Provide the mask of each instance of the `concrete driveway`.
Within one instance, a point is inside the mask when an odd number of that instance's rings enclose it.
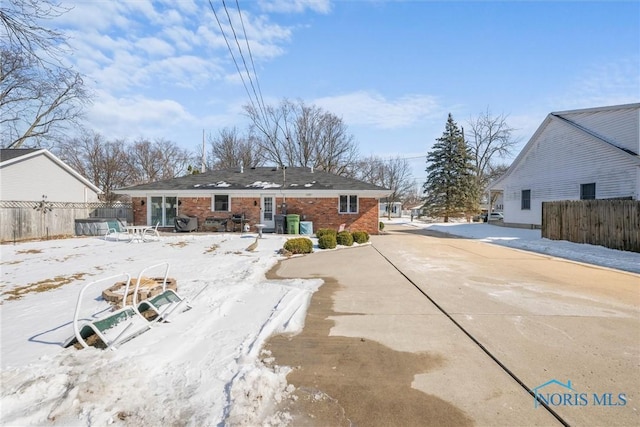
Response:
[[[640,275],[605,269],[465,239],[452,238],[422,230],[390,226],[386,235],[372,236],[372,245],[326,252],[290,259],[280,264],[272,274],[281,277],[325,277],[326,283],[312,299],[303,332],[293,337],[273,337],[268,344],[277,364],[294,367],[287,380],[297,387],[297,400],[282,405],[294,415],[293,425],[423,426],[428,425],[640,425]],[[535,401],[528,391],[536,391],[551,411]]]

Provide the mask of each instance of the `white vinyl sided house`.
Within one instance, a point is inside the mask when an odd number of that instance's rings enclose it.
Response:
[[[489,185],[489,193],[502,193],[504,209],[504,225],[539,228],[542,220],[542,202],[551,201],[593,199],[627,199],[640,200],[640,103],[550,113],[542,123],[503,176]]]
[[[48,202],[74,202],[78,203],[97,202],[101,190],[57,157],[45,149],[1,149],[0,154],[0,201],[40,201],[45,195]]]

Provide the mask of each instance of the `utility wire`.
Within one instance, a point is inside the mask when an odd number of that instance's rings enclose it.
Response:
[[[259,105],[262,105],[263,114],[266,114],[266,109],[257,73],[255,67],[255,63],[252,54],[249,42],[244,23],[241,10],[239,5],[239,1],[236,0],[236,4],[245,40],[249,54],[250,61],[252,66],[253,73],[255,78],[259,96],[260,98]]]
[[[245,71],[250,84],[257,103],[260,112],[264,113],[252,78],[244,55],[240,44],[228,10],[226,4],[225,0],[222,0],[223,7],[225,11],[234,39],[244,66]],[[246,39],[246,32],[245,37]]]
[[[249,97],[250,104],[255,108],[254,102],[246,83],[237,61],[229,43],[228,39],[225,33],[221,23],[216,12],[211,0],[209,0],[209,4],[217,22],[222,34],[231,56],[242,82],[246,92]],[[226,11],[226,5],[225,8]]]

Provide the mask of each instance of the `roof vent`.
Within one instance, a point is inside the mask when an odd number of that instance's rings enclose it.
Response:
[[[240,173],[244,173],[244,168],[242,164],[240,166]]]
[[[313,173],[314,173],[314,168],[312,165],[310,168],[310,172]]]

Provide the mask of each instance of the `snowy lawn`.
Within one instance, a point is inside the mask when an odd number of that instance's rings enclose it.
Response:
[[[177,234],[162,236],[158,242],[138,243],[115,242],[91,237],[0,245],[1,285],[1,378],[0,425],[13,426],[42,425],[72,426],[89,425],[190,425],[194,426],[231,425],[286,425],[290,414],[278,412],[275,406],[292,391],[285,381],[288,368],[272,366],[272,359],[261,351],[264,341],[275,332],[294,333],[301,330],[311,296],[321,284],[321,280],[268,281],[264,274],[282,258],[277,252],[287,239],[283,236],[265,235],[254,252],[244,250],[256,240],[254,234]],[[174,317],[170,323],[159,324],[115,350],[62,348],[62,343],[73,334],[71,322],[79,291],[86,283],[120,273],[129,273],[135,278],[143,268],[166,261],[170,263],[169,277],[176,278],[180,295],[192,297],[202,291],[192,302],[193,308]],[[505,228],[481,223],[429,224],[397,218],[393,222],[408,227],[419,227],[589,263],[640,273],[640,254],[610,250],[601,247],[540,239],[540,231]],[[88,301],[88,307],[105,305],[97,289]]]
[[[282,257],[276,253],[286,240],[283,236],[266,235],[253,253],[245,250],[255,239],[255,235],[215,234],[211,235],[178,234],[161,237],[161,241],[144,243],[115,242],[90,237],[0,245],[2,270],[1,341],[2,387],[0,425],[190,425],[199,426],[220,424],[253,425],[278,424],[287,420],[287,414],[275,413],[273,405],[287,395],[286,368],[267,368],[262,362],[270,356],[261,352],[262,343],[273,333],[300,331],[310,298],[322,282],[318,280],[267,281],[264,274]],[[201,292],[192,302],[193,308],[174,317],[170,323],[159,324],[115,350],[61,348],[61,344],[74,334],[71,323],[79,291],[88,282],[121,273],[129,273],[135,278],[143,268],[164,261],[170,262],[169,277],[176,278],[179,294],[189,297]],[[107,303],[98,298],[102,289],[90,290],[89,307]]]

